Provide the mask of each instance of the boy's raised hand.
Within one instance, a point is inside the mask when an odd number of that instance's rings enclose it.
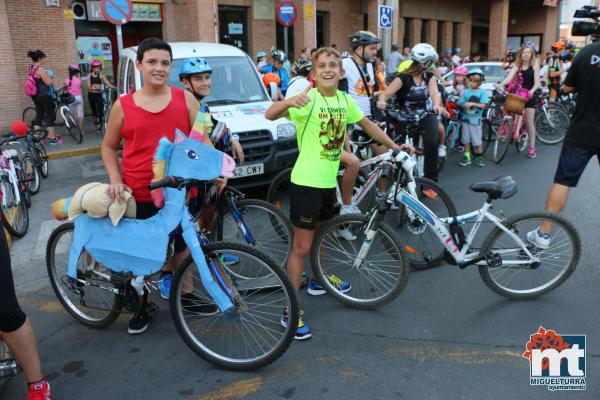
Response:
[[[297,108],[301,108],[310,103],[311,101],[310,96],[309,98],[308,93],[312,88],[312,86],[308,86],[306,89],[297,95],[292,97],[288,100],[289,102],[289,106],[292,107]]]

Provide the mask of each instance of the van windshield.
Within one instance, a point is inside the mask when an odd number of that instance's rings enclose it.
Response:
[[[210,95],[206,97],[206,102],[211,103],[231,104],[256,102],[269,100],[260,79],[248,58],[244,57],[205,57],[212,68],[212,89]],[[179,80],[179,68],[184,59],[174,59],[172,65],[169,80],[169,85],[183,88],[183,84]]]

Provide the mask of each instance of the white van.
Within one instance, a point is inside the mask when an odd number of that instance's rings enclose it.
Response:
[[[237,177],[240,181],[230,181],[234,186],[242,188],[269,184],[273,177],[280,171],[293,165],[297,157],[296,134],[295,125],[285,118],[270,122],[264,116],[272,101],[253,62],[246,53],[236,47],[221,44],[194,42],[170,43],[173,53],[173,60],[169,80],[169,85],[183,88],[178,76],[180,64],[185,58],[200,57],[207,59],[212,69],[212,87],[211,94],[206,100],[215,119],[223,121],[233,133],[238,134],[245,153],[245,163],[236,167],[232,180]],[[123,49],[118,68],[117,89],[120,96],[142,88],[142,77],[135,67],[137,47]]]

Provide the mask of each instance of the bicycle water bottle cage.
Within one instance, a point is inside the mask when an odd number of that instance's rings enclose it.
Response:
[[[518,192],[518,188],[517,183],[513,180],[511,176],[506,175],[498,177],[491,181],[475,183],[469,186],[469,189],[475,192],[487,193],[490,199],[500,199],[498,198],[506,199],[511,197]]]

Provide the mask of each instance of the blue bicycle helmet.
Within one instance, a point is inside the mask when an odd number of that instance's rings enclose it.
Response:
[[[179,77],[180,81],[189,76],[192,75],[204,73],[212,73],[212,70],[208,62],[205,58],[199,58],[195,57],[186,59],[181,63],[179,73]]]
[[[480,75],[482,79],[485,79],[485,75],[483,71],[479,68],[473,68],[471,69],[470,69],[467,75],[467,76],[474,75]]]
[[[267,57],[267,53],[263,51],[259,51],[261,52],[258,52],[256,56],[257,56],[257,58]]]

